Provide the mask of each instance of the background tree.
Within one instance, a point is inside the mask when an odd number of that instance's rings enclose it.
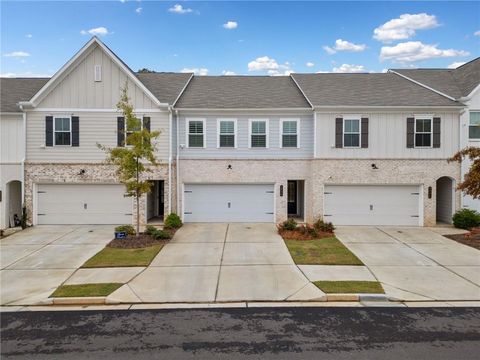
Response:
[[[449,161],[456,161],[460,163],[466,159],[470,160],[472,164],[468,172],[465,174],[464,179],[458,186],[457,188],[466,194],[471,196],[475,199],[480,199],[480,147],[468,147],[456,153]]]
[[[139,69],[138,72],[139,73],[155,73],[155,71],[153,70],[151,70],[147,68],[141,68],[143,69]]]
[[[107,156],[106,162],[115,165],[117,168],[116,172],[119,178],[120,182],[124,184],[126,188],[126,196],[134,197],[136,202],[136,236],[139,236],[140,220],[139,205],[140,197],[144,194],[149,193],[151,189],[151,183],[147,180],[142,180],[144,174],[151,171],[149,167],[157,164],[155,156],[155,145],[153,141],[160,135],[160,131],[150,131],[142,126],[142,121],[135,116],[133,107],[128,96],[128,84],[125,83],[117,107],[123,114],[125,122],[125,128],[124,132],[125,146],[112,148],[108,148],[99,144],[98,147],[106,152]]]

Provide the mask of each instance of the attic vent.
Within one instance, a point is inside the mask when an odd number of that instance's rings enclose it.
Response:
[[[101,82],[102,80],[102,66],[100,65],[95,65],[94,70],[94,81],[97,82]]]

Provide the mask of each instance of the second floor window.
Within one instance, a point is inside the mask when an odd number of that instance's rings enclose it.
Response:
[[[480,140],[480,112],[470,112],[469,131],[469,139],[472,140]]]
[[[136,125],[137,126],[131,126],[129,127],[127,123],[126,126],[126,140],[125,142],[126,146],[129,146],[133,144],[129,141],[129,136],[135,132],[141,131],[142,129],[143,118],[141,117],[137,118],[140,120]]]
[[[188,147],[204,147],[204,135],[205,137],[204,131],[205,125],[203,120],[189,120],[188,123]]]
[[[344,131],[343,138],[344,136],[343,146],[348,148],[349,147],[355,148],[360,147],[360,119],[344,119]]]
[[[294,147],[294,148],[298,147],[299,143],[298,138],[298,129],[299,125],[297,120],[282,120],[281,122],[281,126],[282,132],[281,141],[282,147]]]
[[[219,130],[219,141],[218,146],[222,148],[232,148],[236,146],[235,135],[235,129],[236,127],[235,120],[219,120],[218,124]]]
[[[416,118],[415,121],[415,147],[432,147],[432,119],[428,119]]]
[[[71,146],[71,119],[68,117],[54,117],[54,135],[55,145],[64,145]]]
[[[251,120],[250,125],[250,147],[255,148],[267,148],[267,120]]]

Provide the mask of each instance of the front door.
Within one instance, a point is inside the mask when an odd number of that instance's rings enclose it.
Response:
[[[288,195],[287,193],[288,199],[288,215],[296,215],[298,214],[297,203],[297,181],[288,181]]]
[[[163,217],[164,215],[164,181],[162,180],[161,179],[158,183],[157,199],[158,201],[158,215],[159,217]]]

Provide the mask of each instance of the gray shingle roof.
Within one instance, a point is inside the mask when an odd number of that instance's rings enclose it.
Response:
[[[292,75],[310,101],[315,106],[427,106],[455,106],[460,104],[401,77],[392,73],[339,74],[329,73],[324,73],[320,74],[292,74]]]
[[[181,108],[237,109],[248,108],[257,109],[264,108],[310,108],[309,104],[298,88],[290,77],[286,76],[270,77],[272,76],[194,76],[186,90],[182,95],[177,103],[176,107]]]
[[[179,95],[180,93],[187,83],[192,74],[190,73],[167,73],[160,72],[156,73],[136,73],[137,78],[147,87],[160,102],[172,105]]]
[[[33,96],[50,78],[0,78],[0,112],[21,112],[17,104],[19,101],[29,101]]]
[[[469,95],[474,88],[480,84],[480,58],[477,58],[455,69],[394,69],[394,71],[399,73],[456,99]]]

